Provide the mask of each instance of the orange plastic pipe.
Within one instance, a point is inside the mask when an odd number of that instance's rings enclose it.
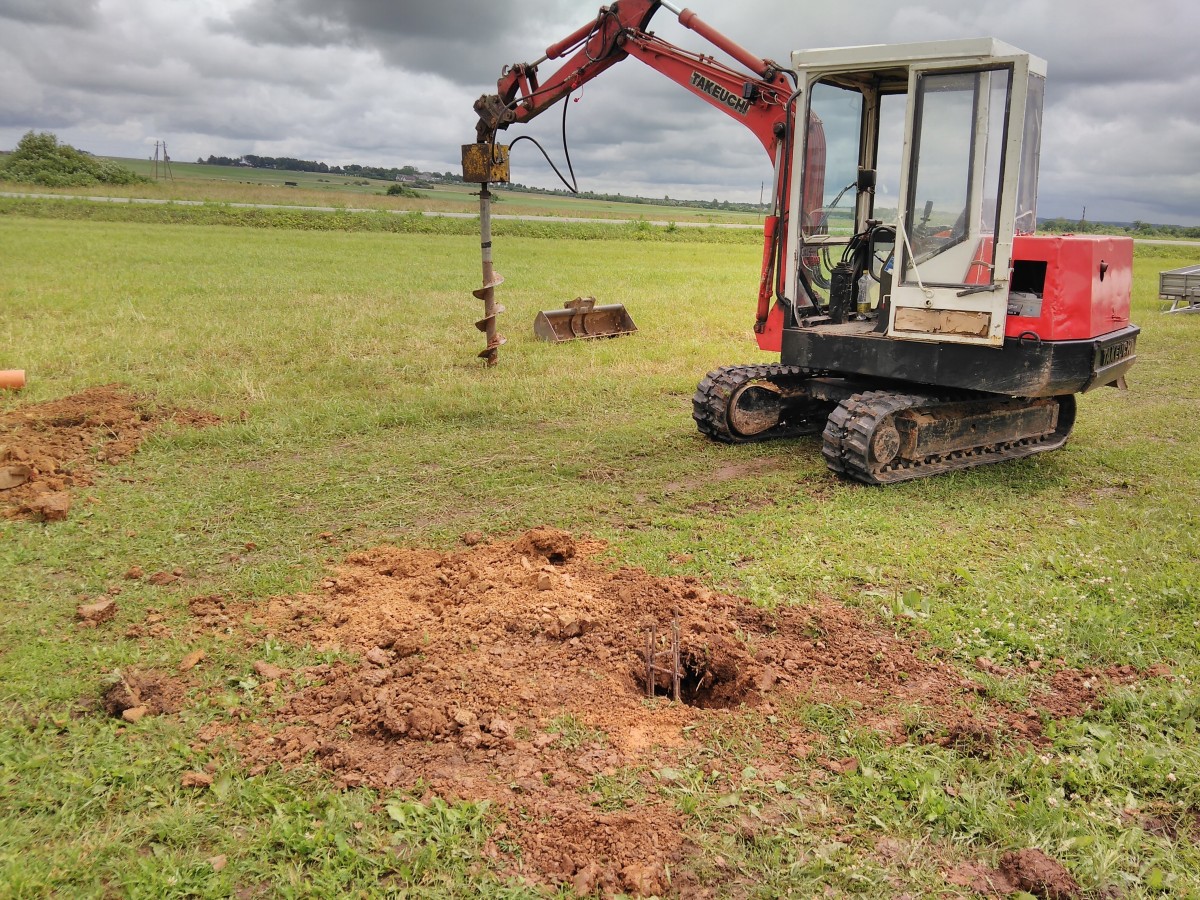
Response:
[[[23,388],[26,383],[25,370],[0,370],[0,389],[5,389],[18,390]]]

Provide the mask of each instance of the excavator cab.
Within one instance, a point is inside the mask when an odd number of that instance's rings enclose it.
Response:
[[[806,210],[799,228],[793,230],[792,282],[799,318],[827,315],[839,325],[852,318],[876,320],[877,330],[890,337],[999,347],[1004,341],[1009,294],[1012,236],[1018,229],[1031,232],[1034,224],[1045,62],[997,40],[972,40],[796,52],[793,59],[809,121],[793,151],[793,209],[799,209],[807,184],[818,179],[824,184],[823,207]],[[826,150],[822,167],[814,171],[807,145],[817,127]]]

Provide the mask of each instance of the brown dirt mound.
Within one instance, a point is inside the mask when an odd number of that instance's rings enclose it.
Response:
[[[1026,891],[1036,897],[1046,900],[1071,900],[1080,896],[1080,886],[1063,865],[1038,849],[1032,848],[1005,853],[1001,858],[999,870],[1018,890]]]
[[[0,415],[0,513],[9,518],[33,518],[48,521],[64,520],[70,512],[72,489],[93,484],[97,464],[115,463],[134,453],[148,431],[167,419],[186,426],[203,427],[221,421],[216,415],[189,410],[162,410],[116,385],[105,385],[53,401],[19,407]]]
[[[1080,886],[1063,865],[1037,848],[1028,848],[1017,851],[1010,851],[1003,854],[996,869],[977,862],[963,862],[945,873],[946,883],[968,888],[974,893],[989,898],[999,898],[1022,892],[1044,900],[1074,900],[1082,895]]]
[[[153,671],[131,670],[123,673],[105,692],[102,699],[103,708],[111,716],[134,722],[146,715],[172,714],[179,711],[182,705],[185,690],[183,684],[176,678]]]
[[[481,544],[459,552],[381,548],[353,555],[311,594],[272,600],[264,619],[275,635],[300,643],[361,653],[361,661],[262,675],[283,702],[273,721],[251,726],[243,748],[258,766],[315,760],[348,786],[411,789],[418,785],[448,799],[492,800],[509,814],[490,852],[530,880],[649,894],[659,890],[684,852],[681,815],[657,791],[657,769],[678,764],[731,715],[744,717],[762,743],[758,769],[836,774],[855,771],[857,760],[806,759],[816,738],[796,722],[818,702],[896,741],[935,740],[970,753],[1000,752],[1005,741],[1040,739],[1041,717],[991,702],[934,650],[903,639],[856,611],[828,601],[767,612],[740,598],[710,592],[694,578],[658,578],[636,569],[609,570],[591,560],[604,544],[542,527],[513,542]],[[679,622],[683,704],[647,700],[645,695],[647,634],[656,628],[656,653],[667,649],[674,621]],[[212,598],[197,598],[194,613],[224,614]],[[660,674],[653,680],[658,694],[666,692],[670,679]],[[906,711],[919,708],[920,732]],[[519,856],[500,849],[516,843]]]

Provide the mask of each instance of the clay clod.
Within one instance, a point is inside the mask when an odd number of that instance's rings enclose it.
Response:
[[[567,532],[547,527],[539,527],[529,531],[516,543],[515,548],[518,552],[531,557],[539,557],[555,565],[562,564],[576,555],[577,547],[574,538]]]
[[[255,673],[265,680],[277,680],[283,677],[287,674],[287,670],[264,661],[257,661],[253,663],[253,669]]]
[[[1081,895],[1080,886],[1061,863],[1035,848],[1005,853],[1001,858],[999,871],[1018,888],[1042,900],[1073,900]]]
[[[93,603],[81,605],[77,608],[77,617],[86,624],[95,625],[112,619],[118,610],[116,601],[111,598],[106,598]]]
[[[178,667],[178,671],[182,673],[188,672],[201,662],[206,656],[205,650],[200,649],[191,652],[184,656]]]
[[[0,490],[9,490],[20,486],[28,481],[33,470],[30,466],[21,464],[14,464],[6,466],[0,466]]]
[[[68,517],[72,504],[71,495],[65,491],[51,491],[36,495],[20,505],[19,512],[26,514],[37,521],[52,522],[63,521]]]
[[[136,670],[130,670],[117,676],[117,680],[105,691],[102,700],[103,707],[110,716],[128,721],[135,721],[147,715],[157,715],[177,712],[181,706],[184,692],[181,684],[171,677],[155,672],[144,672]]]

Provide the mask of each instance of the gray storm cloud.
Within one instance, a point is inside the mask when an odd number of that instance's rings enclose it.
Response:
[[[96,153],[142,156],[147,138],[166,136],[177,159],[249,153],[455,170],[459,144],[472,139],[474,97],[492,89],[503,65],[538,58],[546,46],[595,17],[599,5],[575,0],[416,3],[387,0],[110,0],[0,0],[0,146],[12,146],[26,129],[48,129]],[[1200,25],[1200,8],[1188,0],[1152,0],[1135,4],[1110,0],[1017,0],[963,4],[960,0],[924,0],[903,6],[881,0],[826,5],[779,0],[694,0],[689,4],[709,22],[754,52],[784,61],[795,48],[993,35],[1049,60],[1040,213],[1076,217],[1086,204],[1089,218],[1200,223],[1200,180],[1194,172],[1200,146],[1200,53],[1193,38]],[[761,148],[747,131],[631,59],[611,69],[576,95],[568,120],[572,159],[584,189],[702,198],[756,199],[771,171]],[[704,50],[706,44],[661,9],[652,26],[659,35],[686,47]],[[553,187],[557,181],[538,154],[514,158],[514,178]],[[555,110],[527,127],[559,156],[559,112]]]

